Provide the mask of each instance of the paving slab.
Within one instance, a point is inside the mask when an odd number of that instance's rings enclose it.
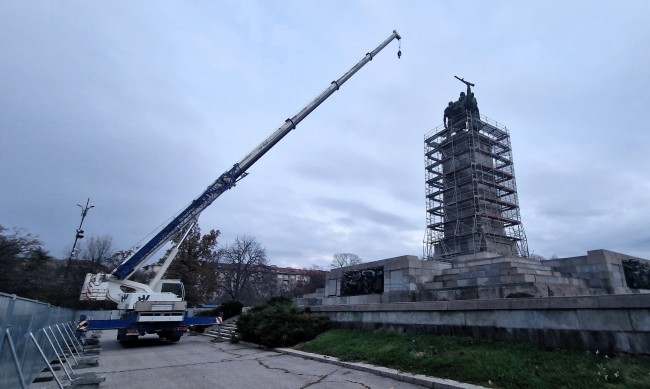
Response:
[[[318,389],[372,389],[463,388],[473,389],[478,387],[450,381],[406,374],[397,371],[362,364],[348,365],[341,363],[333,363],[325,358],[307,358],[304,354],[292,353],[285,351],[264,349],[248,343],[212,342],[210,336],[183,336],[177,344],[162,340],[155,336],[146,336],[132,346],[124,346],[117,342],[115,331],[105,331],[102,340],[103,351],[100,357],[100,365],[83,371],[99,373],[107,379],[99,385],[99,389],[121,388],[154,389],[222,389],[273,388],[299,389],[303,388]],[[33,384],[29,389],[47,389],[57,387],[55,382]]]

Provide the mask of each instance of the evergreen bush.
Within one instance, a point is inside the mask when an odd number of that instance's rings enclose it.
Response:
[[[329,320],[321,315],[313,314],[298,307],[288,298],[279,297],[273,298],[263,305],[255,307],[246,313],[241,315],[237,323],[238,330],[243,340],[261,344],[267,347],[289,347],[314,338],[329,328]]]
[[[216,308],[205,311],[198,312],[195,316],[208,317],[214,317],[219,316],[219,314],[223,312],[223,320],[226,320],[230,318],[241,314],[242,309],[244,305],[239,301],[235,300],[231,300],[221,304]]]

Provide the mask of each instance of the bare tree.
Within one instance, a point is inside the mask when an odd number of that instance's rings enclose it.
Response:
[[[43,247],[39,239],[20,228],[6,228],[0,225],[0,292],[15,294],[20,296],[49,302],[49,298],[55,293],[58,292],[54,286],[56,282],[54,274],[56,262]]]
[[[529,255],[529,259],[535,259],[533,260],[543,261],[547,260],[547,258],[532,251]]]
[[[113,268],[117,267],[133,254],[133,249],[128,249],[130,250],[119,250],[113,253],[113,254],[110,260],[111,266]]]
[[[354,265],[362,263],[363,261],[358,255],[350,253],[338,253],[333,255],[333,259],[330,264],[330,268],[334,269],[335,268],[345,267]]]
[[[23,259],[29,257],[31,252],[41,248],[42,242],[38,239],[21,228],[7,228],[0,225],[0,260],[11,259]]]
[[[33,273],[32,270],[38,270],[38,267],[35,268],[31,265],[39,263],[47,254],[41,247],[41,242],[35,237],[20,228],[7,228],[0,225],[0,292],[16,294],[26,297],[32,298],[34,296],[24,293],[29,291],[31,277],[42,275],[43,271]]]
[[[94,267],[104,266],[110,268],[114,265],[113,261],[115,252],[113,248],[112,237],[108,235],[97,237],[90,237],[83,249],[82,249],[80,257],[85,260],[90,261]]]
[[[265,248],[258,243],[253,237],[245,236],[238,236],[233,244],[224,248],[219,251],[219,273],[221,280],[220,287],[225,294],[230,298],[234,300],[239,300],[243,302],[255,300],[260,293],[262,284],[264,284],[265,279],[264,275],[267,268],[267,261]]]

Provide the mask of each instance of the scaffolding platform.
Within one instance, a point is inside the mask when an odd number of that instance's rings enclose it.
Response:
[[[486,117],[468,112],[449,121],[446,126],[440,126],[425,136],[425,156],[427,220],[423,255],[425,259],[448,260],[482,252],[525,258],[529,256],[526,238],[520,216],[510,138],[507,128]]]

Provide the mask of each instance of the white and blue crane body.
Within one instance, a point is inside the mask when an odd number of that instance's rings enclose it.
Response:
[[[117,329],[119,341],[133,340],[145,334],[156,334],[160,337],[175,342],[192,327],[204,327],[216,324],[216,318],[204,317],[190,317],[188,314],[183,285],[179,280],[168,280],[163,278],[164,274],[176,255],[180,245],[198,219],[199,215],[222,194],[235,186],[237,182],[247,175],[247,170],[315,109],[335,92],[351,77],[394,39],[402,40],[396,30],[372,51],[368,53],[355,65],[291,118],[287,119],[281,126],[231,168],[223,173],[184,209],[156,234],[109,274],[105,273],[87,274],[79,300],[108,300],[116,302],[121,314],[119,319],[103,320],[89,320],[89,329]],[[129,280],[135,273],[147,264],[160,249],[179,235],[183,236],[162,260],[162,265],[153,279],[146,284]]]

